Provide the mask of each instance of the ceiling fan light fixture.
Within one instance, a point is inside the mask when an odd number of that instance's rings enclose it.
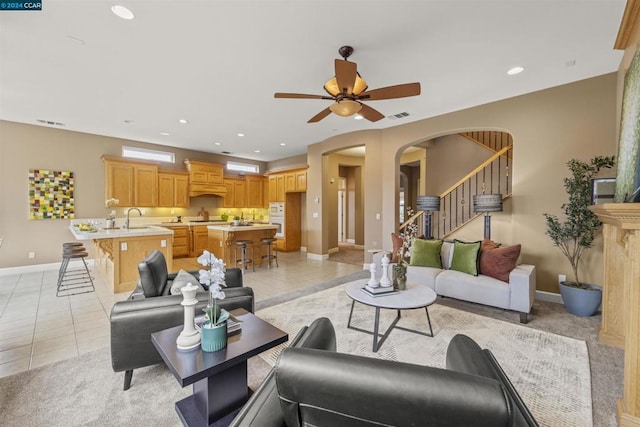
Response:
[[[362,104],[356,101],[351,100],[347,99],[344,99],[331,104],[329,108],[333,113],[343,117],[348,117],[353,115],[359,112],[362,108]]]
[[[343,92],[339,87],[335,76],[324,84],[324,89],[331,95],[335,97]],[[357,74],[352,93],[353,94],[358,95],[368,88],[368,86],[365,80],[358,75]]]

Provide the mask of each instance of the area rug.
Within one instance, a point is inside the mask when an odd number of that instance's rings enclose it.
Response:
[[[470,336],[482,347],[491,350],[538,421],[543,426],[570,426],[583,427],[592,426],[591,386],[588,354],[585,342],[477,315],[437,304],[430,306],[429,311],[435,337],[431,338],[398,329],[394,329],[377,353],[372,353],[372,336],[346,327],[352,300],[345,293],[345,284],[310,295],[258,311],[258,316],[289,333],[291,339],[304,326],[319,317],[328,317],[335,326],[339,352],[444,368],[447,345],[453,336],[460,333]],[[403,310],[399,326],[428,332],[425,310]],[[372,331],[375,309],[356,302],[351,325]],[[395,310],[381,310],[380,330],[384,332],[395,316]],[[273,366],[279,353],[286,343],[260,355],[267,363]]]

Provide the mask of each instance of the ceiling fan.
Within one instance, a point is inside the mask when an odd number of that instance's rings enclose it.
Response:
[[[335,59],[335,77],[331,78],[323,87],[328,95],[319,95],[288,93],[275,93],[274,98],[309,99],[323,99],[335,102],[308,120],[308,123],[318,122],[326,117],[332,112],[343,117],[347,117],[357,113],[371,122],[375,122],[385,117],[382,113],[366,105],[361,101],[370,101],[392,99],[419,95],[421,90],[420,83],[410,83],[385,87],[367,91],[368,87],[366,82],[357,71],[357,64],[346,60],[355,50],[350,46],[343,46],[338,51],[344,60]]]

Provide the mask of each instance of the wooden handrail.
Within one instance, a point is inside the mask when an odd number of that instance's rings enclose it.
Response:
[[[440,194],[441,198],[445,196],[452,191],[457,187],[475,175],[491,163],[496,159],[501,156],[505,153],[513,148],[513,146],[507,146],[496,153],[479,166],[466,175],[453,185],[445,191]]]
[[[424,212],[422,211],[418,211],[415,213],[408,219],[402,224],[399,227],[399,231],[404,230],[409,224],[413,222],[418,218],[424,214]]]

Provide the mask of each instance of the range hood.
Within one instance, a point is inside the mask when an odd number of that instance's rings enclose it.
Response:
[[[206,196],[215,196],[222,197],[226,196],[227,192],[225,185],[201,184],[189,184],[189,197]]]

